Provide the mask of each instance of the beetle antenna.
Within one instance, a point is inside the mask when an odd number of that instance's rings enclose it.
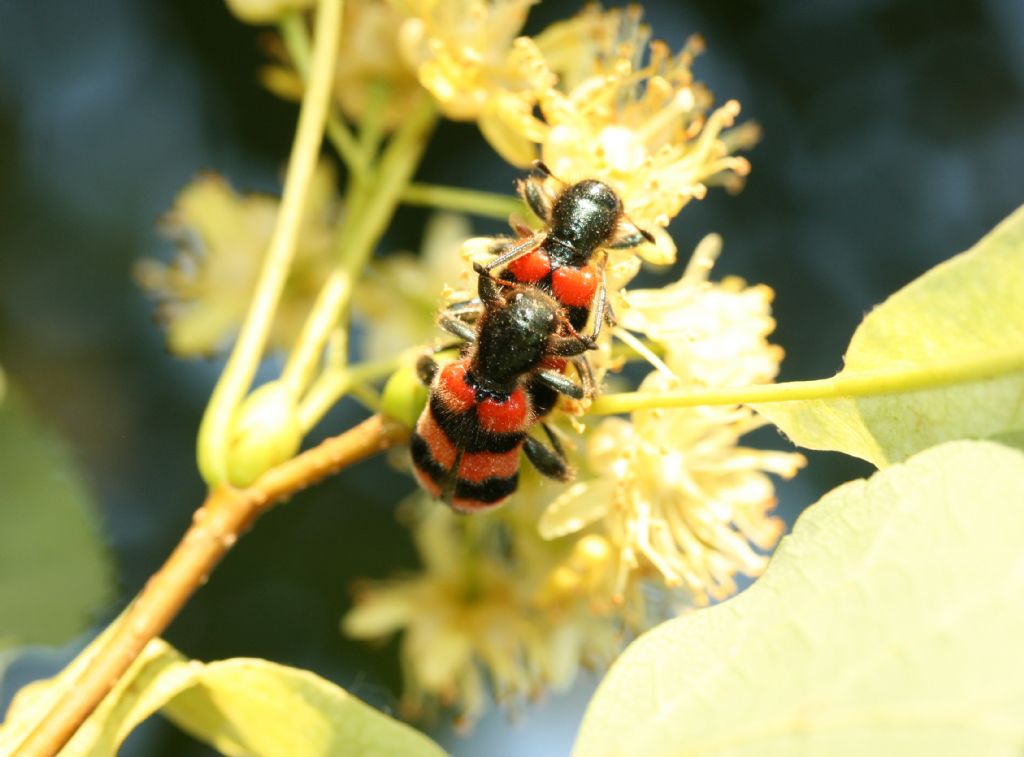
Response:
[[[478,262],[473,262],[473,271],[478,274],[486,277],[500,286],[520,291],[525,291],[533,288],[514,281],[511,281],[495,277],[488,269]]]
[[[623,215],[630,224],[635,228],[637,232],[641,234],[648,243],[653,244],[657,243],[654,237],[648,230],[641,227],[627,215],[624,212]]]
[[[541,160],[536,160],[533,164],[533,168],[545,175],[554,179],[564,185],[566,182],[553,174],[549,167]]]

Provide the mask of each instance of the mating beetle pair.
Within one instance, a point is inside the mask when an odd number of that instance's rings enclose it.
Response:
[[[535,234],[513,218],[512,225],[521,238],[505,246],[486,266],[476,265],[479,300],[459,303],[442,312],[438,323],[463,343],[461,358],[440,368],[430,355],[422,357],[418,365],[419,378],[430,386],[430,397],[412,435],[411,449],[416,477],[425,490],[462,512],[477,512],[501,505],[517,488],[521,450],[542,475],[565,481],[572,475],[558,440],[542,420],[552,411],[560,393],[580,400],[595,391],[584,353],[593,348],[604,322],[612,319],[604,283],[605,257],[598,266],[592,260],[599,249],[632,247],[653,238],[625,220],[621,199],[606,183],[590,179],[566,186],[553,196],[540,180],[531,177],[518,185],[521,195],[546,226]],[[538,422],[546,434],[550,447],[527,433]],[[566,364],[573,364],[580,384],[563,374]],[[592,314],[594,321],[590,335],[581,334]],[[496,279],[490,271],[503,268]],[[537,168],[550,175],[542,163]]]

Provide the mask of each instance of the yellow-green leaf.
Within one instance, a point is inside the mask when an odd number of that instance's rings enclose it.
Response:
[[[137,725],[159,709],[186,731],[227,755],[412,755],[442,756],[444,751],[421,733],[379,712],[333,684],[309,672],[257,659],[235,659],[205,664],[188,660],[160,639],[152,641],[113,690],[60,754],[64,757],[109,757]],[[0,735],[0,754],[15,748],[62,692],[67,691],[77,672],[100,645],[98,640],[68,669],[52,680],[33,684],[17,694]]]
[[[205,665],[194,685],[171,701],[163,713],[184,729],[227,755],[333,755],[346,754],[371,756],[380,755],[438,756],[446,754],[439,746],[418,731],[381,713],[335,685],[309,672],[257,659],[234,659]]]
[[[239,195],[222,177],[208,173],[198,176],[180,191],[170,212],[163,218],[162,229],[179,244],[179,256],[170,263],[149,259],[140,260],[134,269],[137,282],[158,301],[159,321],[167,327],[168,350],[180,356],[194,357],[212,354],[221,350],[244,321],[256,284],[265,251],[274,230],[280,203],[277,199],[257,194]],[[334,170],[327,161],[319,163],[311,180],[287,284],[278,305],[268,338],[270,348],[290,348],[295,343],[311,305],[330,271],[335,257],[335,222],[339,207]]]
[[[111,572],[109,561],[100,539],[93,500],[61,442],[35,418],[17,392],[9,387],[0,401],[0,648],[29,643],[47,644],[62,643],[81,631],[111,593]]]
[[[777,551],[763,577],[737,598],[665,623],[636,640],[615,663],[587,710],[575,749],[576,756],[617,755],[912,755],[1010,755],[1024,752],[1024,521],[1024,453],[990,442],[949,442],[875,474],[839,487],[805,512]]]
[[[62,752],[62,757],[79,757],[83,755],[106,756],[116,752],[116,748],[137,724],[154,711],[167,696],[167,681],[172,679],[183,658],[162,641],[156,640],[147,647]],[[15,750],[62,696],[74,687],[77,678],[112,633],[118,619],[85,648],[66,668],[53,678],[32,683],[17,692],[0,727],[0,754],[7,755]]]
[[[942,365],[948,368],[982,366],[964,380],[946,387],[877,396],[756,404],[756,410],[780,427],[796,444],[813,449],[838,450],[864,459],[881,467],[939,443],[957,438],[994,438],[1017,446],[1024,438],[1024,206],[966,252],[938,266],[890,297],[867,316],[855,333],[845,357],[845,366],[838,378],[878,380],[896,387],[901,373],[919,371],[922,366]],[[983,370],[985,363],[1017,366],[995,379]]]

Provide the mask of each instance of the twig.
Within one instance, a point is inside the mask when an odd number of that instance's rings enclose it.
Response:
[[[151,578],[120,619],[113,634],[63,696],[28,736],[15,753],[20,757],[52,757],[63,747],[116,683],[150,640],[161,634],[222,558],[255,519],[274,504],[350,465],[398,443],[405,438],[407,432],[402,426],[378,415],[268,471],[246,490],[222,486],[214,489],[194,515],[192,524],[165,563]]]

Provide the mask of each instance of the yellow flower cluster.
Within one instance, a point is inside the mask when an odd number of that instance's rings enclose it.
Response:
[[[650,29],[641,23],[639,7],[605,11],[593,5],[571,20],[555,24],[534,38],[512,38],[524,19],[527,2],[457,1],[411,3],[414,16],[403,25],[403,50],[417,69],[422,84],[432,92],[449,118],[476,120],[493,147],[514,165],[526,167],[540,156],[558,177],[568,181],[597,177],[609,184],[622,196],[628,216],[654,234],[657,241],[639,253],[659,265],[674,261],[676,247],[664,229],[688,201],[704,197],[709,183],[723,183],[734,188],[749,171],[749,162],[732,154],[757,142],[759,131],[753,124],[732,129],[740,104],[733,100],[714,110],[710,92],[692,78],[691,65],[704,45],[696,36],[676,55],[662,42],[650,42]]]
[[[625,639],[687,603],[704,604],[735,592],[735,575],[759,576],[784,527],[771,513],[776,501],[769,473],[790,478],[804,463],[802,455],[740,446],[739,439],[763,424],[748,408],[651,409],[586,425],[575,483],[555,484],[524,467],[513,503],[491,514],[460,518],[426,500],[421,505],[431,513],[416,530],[425,570],[416,576],[365,588],[344,625],[347,633],[369,639],[404,630],[401,650],[409,712],[421,712],[426,703],[458,704],[467,723],[483,708],[482,675],[495,682],[498,702],[529,698],[544,689],[568,686],[581,663],[603,665],[611,660]],[[783,351],[766,340],[775,326],[770,314],[771,290],[732,278],[717,283],[708,279],[722,240],[713,235],[700,244],[680,280],[662,289],[623,291],[620,323],[641,337],[656,367],[640,384],[640,391],[657,394],[674,389],[746,385],[773,380]],[[660,602],[649,600],[661,590]]]
[[[750,409],[741,406],[643,410],[624,418],[579,421],[582,405],[565,401],[552,417],[578,473],[573,484],[555,484],[524,468],[513,503],[493,513],[463,519],[432,502],[420,501],[413,528],[424,568],[417,575],[364,586],[343,626],[348,635],[371,639],[400,632],[407,714],[423,715],[436,705],[457,707],[468,725],[486,708],[488,684],[499,702],[515,703],[571,684],[581,664],[604,665],[612,659],[627,636],[686,605],[707,603],[735,592],[737,575],[757,576],[782,532],[770,474],[789,478],[804,462],[801,455],[741,447],[740,438],[762,424]],[[738,188],[751,166],[735,153],[753,145],[760,135],[753,125],[734,126],[740,107],[734,100],[718,106],[690,70],[703,42],[693,37],[677,52],[652,38],[636,7],[604,10],[595,5],[531,38],[518,36],[533,0],[347,0],[334,101],[347,119],[375,121],[352,138],[375,146],[381,133],[400,124],[411,100],[426,89],[446,118],[475,121],[491,145],[511,164],[524,167],[541,157],[553,175],[534,179],[549,195],[582,178],[601,179],[621,195],[628,220],[653,234],[655,242],[609,254],[605,273],[619,326],[605,329],[597,352],[589,356],[599,383],[622,382],[615,373],[628,358],[644,357],[653,368],[638,387],[645,394],[773,381],[783,352],[767,340],[773,329],[770,289],[733,278],[709,280],[722,241],[713,235],[700,244],[679,281],[658,289],[626,289],[643,261],[672,264],[677,251],[665,228],[690,200],[703,198],[710,185]],[[138,272],[144,285],[166,301],[172,348],[182,353],[208,352],[218,346],[240,322],[277,207],[272,199],[240,199],[222,183],[204,179],[184,191],[170,220],[187,253],[170,266],[146,262]],[[364,324],[371,357],[392,357],[412,345],[429,341],[439,300],[465,298],[472,289],[469,261],[490,257],[495,238],[471,239],[462,219],[439,215],[431,223],[420,259],[399,253],[370,264],[355,291],[354,311]],[[332,229],[340,212],[331,179],[321,176],[311,195],[295,265],[275,324],[274,343],[288,346],[327,269]],[[231,0],[237,13],[255,18],[297,7],[288,2]],[[297,94],[302,86],[301,72],[278,66],[266,79],[278,92]],[[613,333],[630,356],[612,346]]]
[[[716,108],[710,91],[693,78],[692,65],[704,44],[695,36],[676,54],[664,42],[651,40],[651,29],[642,23],[640,6],[607,10],[593,4],[571,19],[556,23],[534,37],[518,37],[534,0],[376,0],[350,0],[346,5],[343,45],[336,80],[338,98],[346,115],[356,121],[370,111],[368,100],[376,85],[389,89],[384,125],[393,126],[407,109],[418,84],[431,93],[442,113],[452,120],[475,121],[492,146],[511,164],[524,168],[540,157],[562,179],[598,178],[610,184],[622,196],[629,217],[653,233],[657,243],[640,249],[641,256],[659,265],[673,262],[676,248],[664,227],[690,200],[703,198],[712,183],[737,189],[750,169],[749,161],[734,154],[759,140],[759,129],[752,123],[733,128],[740,106],[733,99]],[[277,92],[296,94],[302,89],[298,79],[278,66],[266,78]],[[233,9],[245,19],[247,0],[233,0]],[[250,0],[263,19],[267,0]]]
[[[337,58],[334,75],[334,97],[342,113],[352,122],[362,122],[372,113],[384,131],[392,131],[408,113],[422,89],[414,69],[401,53],[399,32],[407,16],[384,0],[345,0],[340,47],[342,52]],[[295,69],[287,51],[272,39],[268,45],[274,61],[260,72],[265,86],[279,96],[291,100],[300,100],[304,89],[303,76]],[[236,15],[248,21],[246,16],[236,10]],[[236,5],[252,0],[233,0]]]
[[[653,263],[671,263],[676,250],[664,228],[689,199],[703,196],[707,183],[745,175],[748,163],[730,153],[755,141],[756,128],[727,129],[739,108],[733,101],[713,111],[711,94],[693,79],[690,67],[701,44],[693,39],[674,57],[663,43],[652,42],[636,8],[605,11],[594,5],[570,20],[556,23],[534,38],[519,37],[531,0],[351,0],[345,3],[342,44],[335,75],[335,99],[345,116],[356,121],[373,113],[385,131],[399,123],[422,86],[432,94],[446,117],[476,120],[493,146],[515,165],[526,165],[541,155],[560,179],[601,178],[620,193],[630,218],[653,234],[657,242],[634,251]],[[146,260],[136,269],[140,283],[160,300],[159,316],[167,324],[169,349],[180,355],[208,354],[222,347],[242,322],[279,204],[269,197],[238,197],[222,182],[206,176],[184,189],[165,225],[183,251],[170,265]],[[427,262],[434,275],[419,277],[406,257],[374,266],[357,299],[357,310],[375,326],[374,355],[427,339],[432,307],[443,283],[465,278],[468,266],[449,259]],[[330,237],[340,215],[333,175],[321,170],[312,192],[292,274],[271,335],[272,347],[290,346],[331,263]],[[228,6],[245,21],[264,23],[312,5],[305,0],[232,0]],[[617,252],[608,265],[608,288],[613,295],[637,273],[640,264],[634,252]],[[299,97],[303,78],[289,66],[275,65],[264,78],[279,93]],[[378,283],[404,295],[399,306],[382,308]],[[605,342],[594,366],[602,374],[608,357]],[[549,191],[557,191],[558,179],[548,178]]]
[[[183,188],[170,212],[162,220],[162,230],[178,244],[178,255],[169,263],[145,259],[135,265],[136,280],[158,300],[157,318],[166,325],[168,349],[176,355],[190,357],[211,355],[225,347],[245,317],[265,250],[271,237],[278,214],[279,200],[263,195],[240,196],[218,175],[205,174]],[[340,217],[334,170],[325,162],[319,166],[311,185],[294,262],[269,340],[273,348],[289,348],[300,330],[310,305],[329,273],[333,254],[334,228]]]
[[[470,727],[487,707],[489,686],[497,702],[510,706],[541,696],[546,689],[563,690],[575,680],[580,663],[607,664],[623,642],[619,625],[563,602],[558,608],[544,602],[543,583],[552,565],[552,549],[540,541],[534,529],[524,530],[503,518],[465,519],[428,501],[417,503],[416,541],[425,570],[419,575],[361,587],[356,606],[344,619],[343,630],[352,637],[373,639],[402,631],[401,652],[405,683],[402,701],[404,714],[418,719],[431,714],[436,704],[457,708],[461,726]]]
[[[485,127],[493,120],[501,121],[521,117],[527,83],[520,74],[520,64],[511,53],[514,40],[526,19],[531,0],[394,0],[394,5],[407,17],[400,30],[400,46],[406,60],[417,72],[421,84],[433,94],[445,115],[455,120],[475,120]]]
[[[775,503],[774,488],[767,472],[789,478],[805,463],[800,454],[757,450],[739,446],[739,438],[764,423],[744,406],[644,410],[633,413],[631,421],[614,417],[599,424],[587,438],[587,460],[590,478],[584,476],[552,503],[539,521],[542,534],[555,539],[588,527],[606,541],[615,558],[607,563],[614,572],[613,594],[621,600],[631,580],[655,572],[667,586],[685,586],[698,604],[726,597],[736,590],[734,575],[759,576],[766,564],[765,552],[773,547],[782,533],[783,522],[769,515]],[[764,286],[747,287],[737,278],[711,284],[707,278],[721,247],[721,239],[711,235],[700,244],[680,281],[664,288],[626,292],[622,325],[641,334],[660,352],[655,369],[641,382],[640,391],[657,394],[676,389],[749,385],[773,380],[783,351],[766,341],[774,326],[769,307],[772,291]]]

